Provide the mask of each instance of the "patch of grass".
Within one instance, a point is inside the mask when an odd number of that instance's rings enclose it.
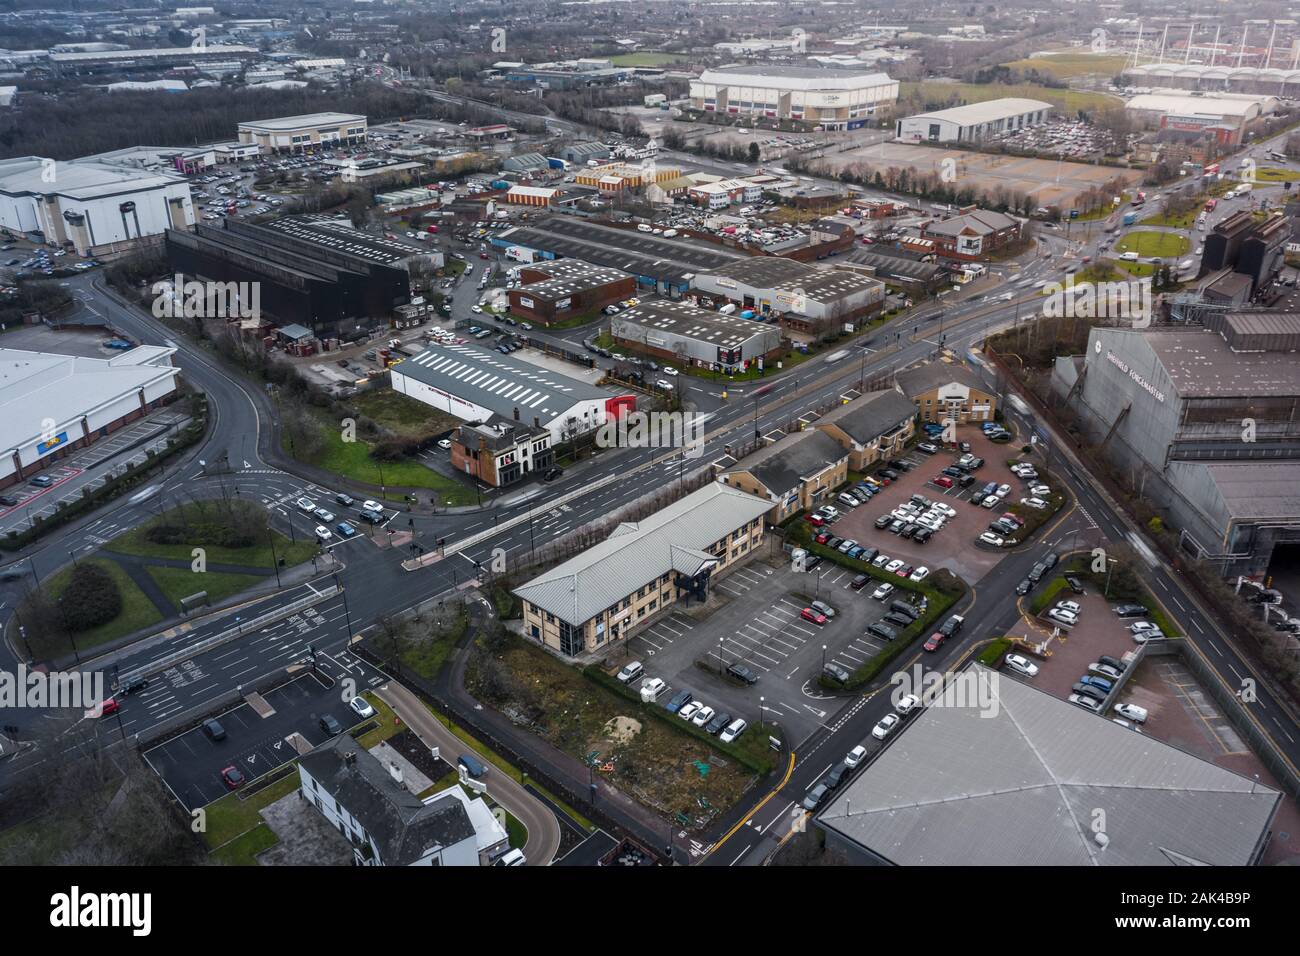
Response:
[[[1032,57],[1002,64],[1012,69],[1023,72],[1032,71],[1062,79],[1092,75],[1111,77],[1122,72],[1128,57],[1101,53],[1081,53],[1074,49],[1064,52]]]
[[[1140,278],[1154,275],[1156,268],[1154,264],[1142,262],[1135,262],[1120,260],[1106,260],[1108,264],[1117,267],[1131,276]]]
[[[275,563],[272,552],[290,567],[310,559],[319,550],[315,541],[300,539],[295,542],[273,529],[268,536],[264,531],[250,547],[223,547],[206,540],[201,530],[196,528],[194,539],[172,544],[159,544],[149,539],[149,530],[160,525],[182,523],[182,513],[194,509],[195,505],[182,505],[168,510],[107,543],[104,549],[122,554],[192,561],[194,547],[203,547],[208,564],[233,564],[265,569],[269,573],[273,572]],[[251,503],[232,503],[232,507],[255,508]],[[191,588],[186,594],[205,588]]]
[[[1113,95],[1067,89],[1058,89],[1032,84],[994,84],[926,82],[902,82],[899,96],[905,98],[919,89],[926,102],[943,103],[952,98],[965,103],[979,102],[1008,97],[1037,99],[1049,102],[1068,113],[1074,113],[1079,110],[1098,111],[1122,105],[1123,101]]]
[[[617,55],[609,58],[615,66],[640,66],[651,67],[679,62],[687,59],[686,55],[677,53],[646,51],[637,52]]]
[[[147,566],[145,571],[153,578],[172,601],[179,604],[181,599],[201,591],[207,592],[209,602],[214,604],[240,593],[264,581],[267,576],[216,572],[196,573],[187,568]]]
[[[460,420],[396,391],[383,388],[377,388],[361,393],[349,401],[358,411],[382,426],[398,433],[420,433],[455,427]]]
[[[1270,167],[1256,168],[1255,179],[1259,182],[1291,182],[1300,181],[1300,172],[1284,168]]]
[[[295,763],[293,772],[243,801],[239,792],[230,793],[214,802],[205,808],[206,830],[204,836],[208,846],[215,850],[263,824],[259,810],[299,788],[299,779]]]
[[[135,584],[121,567],[111,560],[100,558],[93,558],[81,563],[91,563],[105,570],[114,582],[121,597],[121,610],[113,619],[92,629],[79,632],[74,635],[77,648],[83,654],[89,649],[157,623],[163,615]],[[38,632],[33,628],[28,631],[27,639],[37,659],[67,654],[72,648],[64,635]],[[67,567],[52,577],[44,579],[44,592],[56,600],[64,594],[74,568]]]
[[[1143,257],[1177,257],[1183,255],[1189,248],[1188,240],[1183,236],[1172,233],[1149,231],[1136,231],[1128,234],[1115,243],[1116,252],[1136,252]]]
[[[527,828],[513,815],[506,812],[506,825],[509,846],[513,849],[521,849],[526,845],[528,835]]]
[[[976,656],[977,661],[989,667],[995,667],[1013,643],[1011,639],[1006,637],[1002,637],[994,640]]]
[[[361,695],[376,709],[376,717],[370,719],[379,721],[379,726],[356,738],[360,746],[368,750],[393,736],[405,727],[398,727],[396,715],[388,705],[372,692],[367,691]]]
[[[1028,609],[1031,613],[1036,615],[1041,613],[1047,608],[1054,603],[1062,591],[1069,587],[1063,577],[1055,577],[1029,602]]]
[[[402,666],[429,680],[436,676],[455,647],[457,641],[463,636],[468,625],[468,617],[462,610],[455,618],[444,626],[433,628],[418,637],[405,633],[399,638],[399,656]]]
[[[268,825],[260,821],[254,827],[210,854],[210,858],[216,863],[229,866],[259,866],[256,855],[274,846],[279,842],[278,838]]]
[[[1141,219],[1139,224],[1146,225],[1162,226],[1173,228],[1189,229],[1193,226],[1199,213],[1199,209],[1195,209],[1181,214],[1171,216],[1164,213],[1161,213]]]

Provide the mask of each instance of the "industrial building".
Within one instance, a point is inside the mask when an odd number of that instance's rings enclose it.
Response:
[[[280,218],[261,225],[226,218],[219,226],[200,225],[191,233],[170,229],[165,240],[170,269],[183,275],[221,282],[260,282],[260,308],[279,325],[300,324],[320,338],[349,336],[356,329],[374,325],[376,319],[387,320],[395,307],[405,304],[410,298],[409,264],[417,260],[431,260],[430,255],[402,243],[356,231],[349,222],[322,216]]]
[[[642,520],[622,523],[606,540],[516,588],[513,593],[522,601],[524,635],[569,658],[605,651],[614,642],[625,639],[679,601],[707,600],[710,583],[761,550],[765,531],[762,518],[770,506],[768,501],[713,481]]]
[[[723,179],[694,185],[687,188],[686,193],[689,200],[710,210],[718,210],[734,204],[757,202],[762,196],[762,186],[747,179]]]
[[[312,148],[363,144],[367,137],[367,120],[365,116],[333,112],[325,112],[238,123],[238,137],[241,142],[258,145],[263,153],[297,152]]]
[[[0,487],[23,481],[77,449],[85,447],[174,398],[179,370],[170,363],[175,347],[140,346],[107,359],[0,348],[0,449]]]
[[[509,290],[507,294],[512,315],[545,325],[579,316],[591,316],[612,303],[632,297],[636,290],[636,278],[619,270],[596,265],[575,259],[561,259],[519,266],[519,287]]]
[[[692,289],[711,297],[716,305],[726,300],[745,310],[753,310],[761,316],[774,316],[788,328],[800,331],[826,331],[831,326],[851,325],[855,328],[884,306],[885,288],[882,282],[857,272],[807,264],[779,256],[756,256],[731,262],[717,269],[697,273],[691,281]]]
[[[1057,358],[1051,385],[1075,413],[1088,440],[1097,445],[1119,473],[1130,476],[1141,489],[1143,498],[1161,511],[1188,551],[1218,563],[1226,573],[1261,574],[1268,566],[1276,546],[1300,544],[1300,361],[1300,314],[1293,312],[1207,310],[1199,324],[1141,329],[1093,328],[1085,355]]]
[[[685,365],[725,371],[742,371],[753,364],[775,359],[783,352],[783,337],[778,327],[755,320],[698,308],[683,301],[648,300],[611,318],[611,334],[616,343],[652,356]]]
[[[913,402],[922,420],[928,422],[943,423],[946,419],[958,423],[994,421],[997,408],[997,396],[989,391],[978,375],[965,366],[936,362],[931,362],[896,373],[895,380],[900,392]]]
[[[932,294],[952,284],[952,271],[947,265],[931,261],[926,257],[893,247],[877,244],[870,247],[856,247],[839,262],[839,268],[861,267],[864,272],[879,279],[888,285],[913,292]]]
[[[545,368],[473,345],[436,345],[391,367],[392,389],[469,422],[490,422],[493,416],[549,430],[553,445],[588,432],[635,409],[635,395],[608,392]]]
[[[997,134],[1039,125],[1046,122],[1052,110],[1051,103],[1025,98],[1000,98],[902,118],[896,122],[896,138],[903,139],[936,142],[974,143]]]
[[[456,429],[451,440],[451,459],[452,467],[492,487],[507,487],[534,473],[543,473],[554,464],[554,452],[551,445],[551,432],[546,428],[493,414],[486,421],[466,423]]]
[[[1211,94],[1165,90],[1133,96],[1125,105],[1126,111],[1140,124],[1149,128],[1167,128],[1185,130],[1211,130],[1219,142],[1230,145],[1238,144],[1251,124],[1278,111],[1279,102],[1277,96],[1221,93]]]
[[[830,131],[861,128],[878,108],[896,102],[900,84],[883,73],[764,64],[751,64],[707,69],[690,84],[690,103],[695,110],[783,120],[798,120]]]
[[[1300,70],[1226,64],[1190,64],[1156,63],[1130,65],[1124,69],[1122,76],[1127,86],[1138,88],[1158,88],[1197,91],[1213,95],[1225,93],[1264,95],[1292,99],[1300,97]],[[1229,54],[1224,59],[1231,60],[1236,59]]]
[[[39,234],[40,241],[57,246],[70,245],[82,256],[95,256],[115,251],[143,237],[159,235],[165,231],[192,227],[196,221],[188,184],[178,175],[88,159],[64,161],[29,156],[0,160],[0,226],[19,234]]]
[[[1206,237],[1198,277],[1227,269],[1244,277],[1250,284],[1246,298],[1267,285],[1283,266],[1286,248],[1291,236],[1291,228],[1285,216],[1278,214],[1260,222],[1249,210],[1243,210],[1222,219]]]
[[[1260,862],[1283,796],[1275,789],[1092,713],[1019,680],[1008,679],[976,663],[962,675],[980,683],[969,695],[979,706],[945,701],[918,711],[814,819],[829,849],[844,853],[853,865],[1103,867],[1247,866]],[[1104,829],[1096,830],[1098,806],[1106,809]]]
[[[146,70],[162,70],[180,66],[201,65],[223,60],[232,60],[241,63],[261,57],[258,47],[232,44],[143,49],[118,49],[103,51],[53,52],[47,59],[52,68],[61,75],[69,75],[104,72],[122,73]]]

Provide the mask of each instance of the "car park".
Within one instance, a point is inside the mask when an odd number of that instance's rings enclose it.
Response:
[[[1038,672],[1038,666],[1023,656],[1013,654],[1007,656],[1004,661],[1005,665],[1011,670],[1024,676],[1033,678]]]

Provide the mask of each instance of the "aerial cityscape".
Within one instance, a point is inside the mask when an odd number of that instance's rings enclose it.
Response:
[[[231,0],[204,7],[116,0],[10,0],[0,8],[0,647],[0,864],[47,867],[1214,867],[1267,869],[1300,862],[1300,159],[1300,10],[1270,0],[956,3],[423,0]],[[106,925],[63,874],[52,925]]]

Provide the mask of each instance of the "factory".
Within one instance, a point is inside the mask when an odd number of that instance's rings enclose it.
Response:
[[[1198,277],[1225,269],[1250,281],[1239,304],[1243,304],[1257,291],[1268,285],[1283,265],[1286,247],[1291,235],[1290,226],[1285,216],[1279,214],[1261,221],[1248,210],[1242,210],[1221,220],[1206,238]]]
[[[973,143],[997,134],[1044,124],[1052,110],[1052,105],[1042,101],[1020,98],[1000,98],[902,118],[896,122],[896,135],[898,139],[940,143],[948,142]]]
[[[548,431],[552,445],[592,431],[611,419],[617,419],[635,409],[636,396],[605,391],[542,367],[473,345],[436,345],[391,367],[390,373],[393,390],[471,423],[510,422]]]
[[[370,327],[377,318],[387,320],[394,308],[407,302],[410,296],[409,263],[429,256],[405,244],[356,231],[348,221],[319,216],[282,218],[261,225],[226,218],[220,226],[199,225],[194,232],[167,231],[166,250],[171,269],[178,274],[222,282],[260,282],[261,309],[278,325],[299,324],[320,338],[346,336],[359,327]]]
[[[729,372],[743,371],[756,363],[760,365],[779,357],[783,350],[782,334],[778,327],[755,320],[698,308],[684,301],[648,300],[611,318],[611,333],[616,343],[649,355],[684,365]]]
[[[893,104],[898,98],[899,83],[884,73],[778,65],[755,64],[708,69],[690,83],[690,103],[695,110],[778,120],[798,120],[830,131],[861,128],[878,108]]]
[[[144,237],[159,235],[166,231],[191,228],[196,221],[188,184],[179,175],[89,159],[62,161],[30,156],[0,160],[0,226],[16,234],[39,235],[44,243],[57,246],[71,245],[80,256],[95,256],[122,249]]]
[[[511,314],[537,323],[547,325],[577,317],[593,315],[612,303],[632,297],[636,291],[636,281],[634,277],[619,270],[595,265],[576,259],[562,259],[519,266],[520,286],[507,292]]]
[[[1300,362],[1300,312],[1208,310],[1197,324],[1136,329],[1093,328],[1084,355],[1057,358],[1051,386],[1076,415],[1082,429],[1119,474],[1126,475],[1178,534],[1187,551],[1216,563],[1227,573],[1255,574],[1265,572],[1277,547],[1300,545]]]
[[[333,112],[324,112],[239,123],[237,131],[240,142],[258,145],[263,154],[301,151],[314,148],[364,144],[367,137],[367,120],[365,116]]]
[[[1136,88],[1162,88],[1204,92],[1213,95],[1229,92],[1243,94],[1257,94],[1293,99],[1300,97],[1300,69],[1263,68],[1258,66],[1156,63],[1129,65],[1122,74],[1125,85]]]
[[[0,488],[25,480],[77,449],[85,447],[169,401],[176,394],[179,371],[171,362],[175,347],[140,346],[107,359],[0,348],[0,446],[6,450],[0,457]]]
[[[250,61],[261,56],[257,47],[242,45],[215,45],[144,49],[120,49],[100,51],[52,52],[49,57],[50,66],[60,75],[71,75],[103,72],[132,73],[144,70],[164,70],[180,66],[201,66],[220,60]]]
[[[732,262],[717,269],[697,273],[692,280],[692,289],[711,298],[716,306],[726,300],[745,310],[753,310],[760,316],[776,316],[788,328],[803,332],[826,327],[827,323],[856,326],[883,307],[886,292],[883,283],[858,272],[811,265],[778,256],[757,256]]]
[[[1188,131],[1208,130],[1214,134],[1217,141],[1226,145],[1238,145],[1252,124],[1275,113],[1280,105],[1276,96],[1226,93],[1207,93],[1163,90],[1134,96],[1125,103],[1126,112],[1141,126],[1153,129],[1172,129]]]

